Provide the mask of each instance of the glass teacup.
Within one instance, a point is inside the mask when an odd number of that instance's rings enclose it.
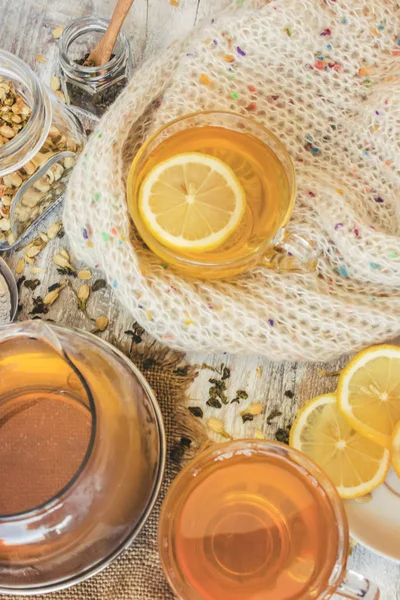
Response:
[[[334,486],[323,472],[306,456],[287,446],[269,441],[241,440],[213,446],[200,454],[183,470],[171,486],[163,505],[160,519],[159,546],[162,563],[169,582],[179,600],[325,600],[336,594],[352,599],[376,600],[380,597],[378,588],[360,575],[346,569],[349,546],[349,532],[343,504]]]
[[[289,154],[278,138],[254,120],[228,112],[198,112],[173,121],[164,126],[147,140],[137,153],[130,168],[127,184],[128,204],[131,216],[139,234],[148,247],[164,261],[187,275],[209,279],[231,276],[242,272],[257,264],[281,270],[310,271],[315,269],[317,261],[315,251],[311,243],[299,236],[287,231],[286,226],[292,213],[296,192],[295,170]],[[245,195],[245,211],[240,223],[223,243],[212,250],[196,251],[180,250],[160,242],[147,226],[140,209],[140,197],[146,178],[153,169],[164,161],[184,153],[198,153],[219,159],[234,173]],[[199,191],[205,180],[200,179],[197,183],[189,182],[188,187]],[[184,191],[186,199],[190,202],[190,193]]]

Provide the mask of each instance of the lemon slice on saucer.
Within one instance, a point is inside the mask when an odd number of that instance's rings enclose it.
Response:
[[[348,364],[342,372],[339,380],[337,394],[339,409],[357,431],[365,436],[387,448],[391,448],[391,438],[395,427],[400,420],[400,347],[388,345],[381,345],[369,348],[357,354]]]
[[[192,152],[176,155],[156,165],[146,177],[141,186],[139,198],[139,212],[144,223],[153,236],[162,244],[176,250],[192,252],[202,252],[212,250],[223,244],[239,225],[246,209],[246,199],[244,190],[232,169],[222,161],[210,155]]]
[[[383,483],[389,471],[391,462],[390,452],[386,449],[355,431],[338,409],[336,398],[336,394],[326,394],[315,398],[308,402],[299,412],[292,426],[290,434],[290,445],[306,454],[320,466],[333,482],[342,498],[354,498],[362,496],[370,492]]]
[[[400,478],[400,421],[395,428],[393,433],[392,440],[392,461],[393,467],[398,477]]]

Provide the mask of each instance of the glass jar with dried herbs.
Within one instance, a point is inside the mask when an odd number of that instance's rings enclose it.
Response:
[[[24,236],[39,217],[44,214],[63,193],[78,153],[81,151],[85,137],[83,130],[78,120],[56,96],[40,82],[28,65],[10,53],[0,50],[0,249],[4,250],[13,246]]]
[[[129,42],[123,32],[119,33],[111,58],[107,63],[99,67],[92,64],[85,64],[90,54],[108,27],[109,21],[93,16],[87,16],[74,21],[64,29],[60,39],[60,46],[59,50],[61,86],[69,104],[89,112],[100,117],[115,100],[130,79],[132,67],[131,54]]]

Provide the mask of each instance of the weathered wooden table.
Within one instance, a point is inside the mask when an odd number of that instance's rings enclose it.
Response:
[[[261,401],[267,408],[251,422],[243,424],[239,414],[244,406],[236,404],[218,409],[210,408],[205,405],[208,395],[210,370],[201,369],[190,390],[189,405],[201,405],[205,413],[204,418],[215,415],[224,422],[225,429],[235,437],[253,437],[256,429],[263,431],[266,437],[274,438],[276,431],[291,422],[299,406],[312,397],[335,389],[336,378],[320,375],[322,369],[332,373],[346,363],[346,358],[334,364],[272,363],[260,357],[222,356],[190,353],[185,357],[188,362],[197,365],[205,363],[219,367],[222,361],[230,368],[229,394],[239,389],[245,390],[249,396],[247,403]],[[50,82],[57,56],[57,45],[52,36],[52,30],[80,16],[94,13],[106,17],[110,16],[115,0],[0,0],[0,47],[14,53],[27,62],[46,83]],[[200,19],[226,4],[229,0],[136,0],[124,28],[131,42],[135,66],[163,49],[179,35],[189,31]],[[366,575],[380,586],[382,600],[400,600],[400,567],[357,545],[350,560],[350,567]],[[122,349],[128,351],[133,339],[124,332],[132,327],[132,317],[116,302],[110,287],[91,295],[88,304],[89,316],[107,316],[111,325],[101,336]],[[46,317],[60,323],[90,330],[94,326],[78,308],[73,290],[66,287]],[[45,295],[49,286],[59,279],[52,258],[58,248],[68,246],[65,238],[55,240],[44,249],[34,265],[45,269],[34,277],[41,281],[35,293]],[[27,318],[32,308],[32,292],[22,286],[19,319]],[[23,251],[10,253],[6,259],[14,272]],[[267,425],[267,417],[276,406],[283,414]],[[54,211],[48,220],[48,225],[61,216]],[[44,56],[47,61],[42,63],[35,59],[36,54]],[[46,231],[46,222],[39,229]],[[94,279],[102,276],[98,273],[93,275]]]

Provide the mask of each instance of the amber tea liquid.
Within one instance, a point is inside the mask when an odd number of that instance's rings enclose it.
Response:
[[[192,477],[188,488],[179,490],[176,503],[168,506],[169,525],[162,525],[160,547],[165,566],[165,553],[169,552],[169,559],[174,569],[192,592],[181,596],[186,600],[286,600],[318,598],[320,591],[326,589],[337,557],[338,541],[333,510],[323,492],[290,463],[273,456],[264,457],[260,454],[249,457],[241,455],[224,457],[206,466],[196,477]],[[168,552],[162,540],[168,539]]]
[[[214,156],[230,166],[238,178],[245,192],[247,207],[246,212],[239,227],[222,246],[212,251],[198,254],[181,253],[182,256],[199,260],[223,262],[242,257],[259,247],[261,243],[272,239],[281,226],[291,199],[291,187],[284,167],[275,153],[268,146],[251,134],[217,126],[191,127],[172,135],[161,143],[152,151],[135,180],[132,197],[138,199],[141,183],[150,171],[160,162],[181,153],[198,152]],[[151,246],[149,240],[144,240]]]
[[[92,416],[81,381],[66,362],[46,344],[37,340],[18,337],[2,343],[0,359],[0,516],[8,516],[26,512],[37,508],[56,496],[69,484],[79,470],[88,450],[92,431]]]

